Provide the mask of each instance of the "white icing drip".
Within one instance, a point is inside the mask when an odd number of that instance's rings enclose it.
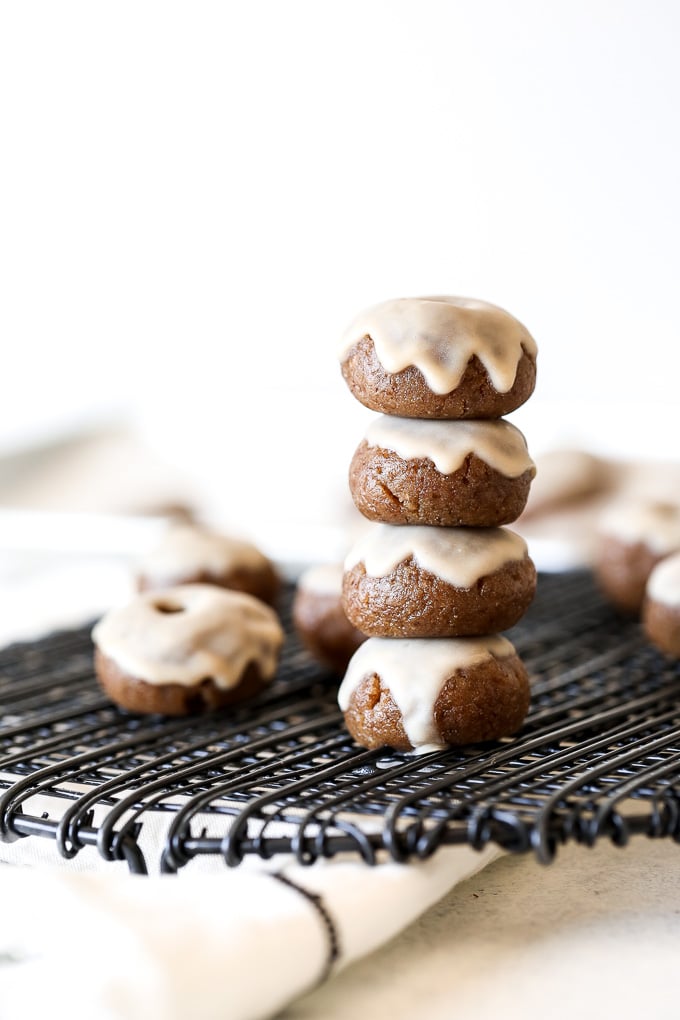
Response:
[[[340,597],[342,586],[343,568],[341,564],[334,563],[332,564],[319,564],[306,569],[300,576],[297,583],[298,590],[303,590],[318,595],[336,596]]]
[[[523,434],[514,426],[505,420],[475,421],[418,420],[382,415],[371,423],[365,437],[368,445],[392,451],[404,459],[429,458],[441,474],[450,475],[460,468],[468,454],[472,453],[505,477],[515,478],[534,468]]]
[[[507,562],[521,560],[527,555],[527,545],[519,535],[505,528],[452,528],[421,526],[403,527],[377,523],[357,541],[345,560],[345,570],[349,570],[359,563],[363,563],[367,574],[374,577],[383,577],[389,574],[402,562],[412,556],[420,567],[459,588],[471,588],[480,578],[495,572]]]
[[[603,515],[600,525],[600,532],[629,544],[642,543],[653,552],[660,555],[680,550],[680,505],[655,502],[622,503],[613,506]]]
[[[269,561],[253,544],[244,540],[227,537],[208,530],[189,525],[177,525],[169,528],[157,547],[139,565],[140,572],[153,583],[171,584],[202,573],[218,577],[240,568],[255,570],[267,565]]]
[[[352,694],[364,679],[376,673],[390,691],[392,698],[402,715],[402,724],[409,741],[415,748],[443,746],[434,721],[434,708],[444,682],[457,671],[494,658],[501,659],[513,655],[515,650],[510,641],[498,634],[476,638],[436,639],[415,639],[369,638],[352,656],[338,694],[338,702],[342,711],[347,711]]]
[[[391,300],[367,309],[354,320],[343,336],[340,353],[341,361],[352,346],[366,336],[371,337],[379,361],[387,372],[396,374],[412,364],[420,370],[431,390],[437,394],[448,394],[458,386],[471,358],[476,355],[486,370],[497,392],[507,393],[514,384],[518,366],[524,351],[534,357],[537,353],[536,343],[524,326],[506,311],[486,302],[461,297],[438,296]]]
[[[254,597],[208,585],[185,585],[153,593],[144,593],[125,606],[109,611],[93,629],[93,640],[103,654],[111,659],[127,674],[153,684],[174,683],[191,686],[208,677],[212,677],[219,688],[226,689],[236,686],[249,662],[255,662],[265,680],[273,676],[284,635],[275,613]]]
[[[671,608],[680,608],[680,552],[663,560],[654,568],[649,577],[646,590],[647,596],[655,601]]]

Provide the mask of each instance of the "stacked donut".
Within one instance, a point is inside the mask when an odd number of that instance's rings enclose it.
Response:
[[[346,559],[343,581],[343,606],[349,621],[369,638],[352,657],[338,695],[348,728],[357,742],[368,748],[387,746],[406,751],[472,743],[506,736],[519,729],[529,706],[529,686],[526,671],[510,642],[498,633],[518,622],[533,597],[537,576],[523,539],[503,526],[522,513],[535,470],[522,433],[501,417],[521,405],[533,393],[537,346],[525,327],[505,311],[482,301],[448,297],[388,301],[361,314],[346,331],[341,350],[342,373],[354,396],[381,416],[371,424],[350,465],[350,487],[356,506],[371,523]]]

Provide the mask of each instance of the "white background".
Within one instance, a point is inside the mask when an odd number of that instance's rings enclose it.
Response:
[[[347,463],[367,420],[338,377],[336,342],[348,320],[366,304],[408,294],[453,293],[484,298],[506,307],[525,323],[540,344],[540,386],[518,419],[533,449],[577,440],[609,452],[668,456],[677,452],[679,212],[680,5],[670,2],[499,0],[204,3],[9,3],[0,8],[0,272],[3,361],[0,444],[4,450],[112,412],[128,414],[156,450],[194,473],[232,515],[324,519],[344,490]]]

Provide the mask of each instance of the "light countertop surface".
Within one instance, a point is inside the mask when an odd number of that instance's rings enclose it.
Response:
[[[502,857],[456,888],[394,940],[289,1007],[283,1014],[286,1020],[351,1020],[363,1015],[376,1020],[451,1020],[456,1017],[478,1020],[560,1018],[674,1018],[680,1015],[675,984],[680,933],[680,847],[670,839],[654,841],[637,836],[623,849],[604,841],[591,848],[571,844],[561,848],[553,864],[543,867],[530,855]]]

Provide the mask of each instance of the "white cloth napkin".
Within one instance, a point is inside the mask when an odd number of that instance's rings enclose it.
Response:
[[[497,854],[493,849],[479,853],[465,847],[443,849],[427,861],[412,865],[384,863],[372,868],[356,861],[336,860],[305,868],[286,860],[273,871],[244,867],[215,874],[139,877],[115,871],[84,874],[62,869],[0,867],[0,1019],[11,1020],[26,1016],[30,997],[43,997],[45,1010],[53,1020],[72,1018],[74,1009],[89,1020],[244,1020],[269,1016],[329,975],[386,942],[460,881],[476,872]]]

